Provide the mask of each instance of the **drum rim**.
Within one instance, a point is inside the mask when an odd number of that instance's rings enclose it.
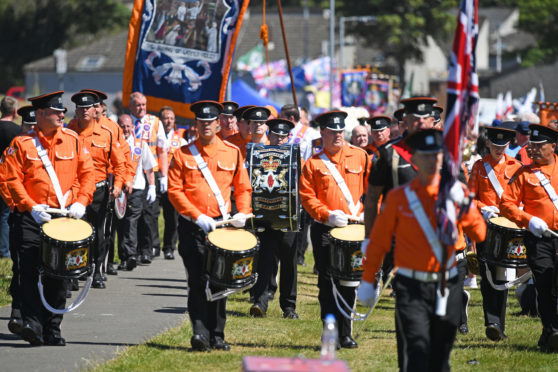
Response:
[[[70,243],[77,244],[81,242],[87,242],[93,240],[95,236],[96,230],[94,226],[90,223],[87,221],[80,219],[75,219],[76,221],[80,221],[84,222],[89,226],[91,227],[92,231],[91,235],[83,239],[74,241],[63,240],[59,240],[50,236],[45,233],[43,227],[44,227],[46,223],[41,225],[40,228],[40,235],[41,239],[43,237],[48,238],[49,241],[61,242],[66,243]],[[59,218],[49,221],[49,222],[57,220]]]
[[[490,226],[496,226],[501,229],[504,229],[512,231],[524,233],[526,234],[528,231],[528,229],[518,227],[518,228],[503,226],[504,225],[499,225],[491,221],[491,219],[490,218],[487,222],[487,227]],[[514,222],[512,221],[508,219],[509,221]]]
[[[334,227],[328,231],[328,237],[337,241],[345,242],[349,242],[356,243],[360,242],[360,243],[366,239],[366,231],[364,226],[366,225],[358,223],[353,223],[351,224],[346,225],[348,226],[338,227]],[[345,240],[338,238],[334,237],[331,232],[335,229],[342,229],[347,227],[350,225],[359,225],[363,226],[364,232],[364,238],[361,240]]]

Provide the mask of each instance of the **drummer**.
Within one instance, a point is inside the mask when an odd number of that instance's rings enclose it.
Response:
[[[474,193],[477,206],[486,221],[499,215],[500,211],[498,207],[503,193],[509,181],[515,172],[521,167],[521,163],[505,153],[510,142],[515,136],[516,122],[504,122],[498,127],[486,127],[485,130],[487,138],[486,143],[490,153],[474,163],[469,181],[469,189]],[[505,318],[508,290],[495,290],[488,280],[486,270],[490,271],[495,284],[502,284],[506,282],[503,275],[505,269],[487,262],[479,267],[482,279],[481,286],[486,331],[486,336],[493,341],[499,341],[505,339]],[[482,252],[484,248],[484,243],[477,243],[477,251]],[[485,247],[489,250],[494,247]]]
[[[243,160],[246,155],[246,148],[247,144],[251,142],[251,136],[250,127],[248,121],[243,118],[243,115],[246,110],[255,106],[249,105],[243,106],[235,110],[232,114],[237,118],[238,133],[232,135],[225,140],[236,146],[240,149]]]
[[[239,228],[245,225],[246,215],[250,213],[251,187],[247,172],[239,148],[216,136],[219,124],[218,118],[223,109],[220,103],[212,101],[199,101],[191,105],[191,110],[195,115],[195,124],[199,136],[193,143],[176,151],[169,172],[169,199],[181,216],[179,220],[179,238],[178,251],[182,258],[187,271],[189,288],[188,309],[193,330],[191,341],[192,348],[197,351],[210,351],[211,349],[230,350],[229,344],[225,342],[224,330],[226,319],[226,299],[210,302],[206,300],[204,274],[204,258],[206,234],[215,229],[217,219],[227,219],[230,212],[231,187],[234,187],[234,195],[239,213],[234,215],[232,225]]]
[[[13,234],[10,234],[10,244],[18,248],[18,257],[20,261],[21,309],[23,324],[20,337],[34,346],[45,345],[65,346],[65,341],[62,337],[60,328],[62,316],[50,312],[42,305],[37,286],[40,257],[40,225],[50,220],[53,216],[45,211],[45,207],[60,208],[68,208],[70,217],[83,218],[86,207],[91,201],[95,189],[92,159],[81,144],[76,133],[63,127],[63,120],[66,109],[62,103],[62,90],[29,99],[35,109],[37,124],[33,130],[14,139],[5,154],[0,166],[0,172],[5,175],[5,181],[15,206],[12,223]],[[46,301],[55,308],[60,309],[65,308],[66,280],[49,277],[43,277]],[[45,164],[39,154],[46,150]],[[55,170],[49,173],[46,169]]]
[[[262,317],[266,315],[269,298],[267,294],[269,284],[273,269],[274,257],[278,258],[280,262],[280,290],[279,303],[285,319],[299,319],[296,310],[297,278],[296,249],[296,232],[283,232],[264,225],[265,231],[257,233],[260,243],[260,251],[257,270],[258,274],[258,280],[253,288],[254,298],[254,303],[250,310],[251,316]],[[294,123],[286,119],[270,119],[266,124],[269,128],[269,137],[270,145],[275,146],[284,145],[288,143],[290,130],[295,127]]]
[[[504,191],[500,205],[501,214],[521,227],[528,228],[531,233],[524,238],[524,242],[527,252],[527,262],[533,274],[537,293],[537,302],[543,328],[538,344],[542,352],[558,352],[558,315],[556,311],[557,297],[557,265],[556,252],[558,245],[558,240],[552,232],[558,231],[558,203],[556,193],[558,189],[558,169],[557,165],[558,156],[554,153],[558,136],[558,131],[546,126],[531,123],[529,141],[530,153],[533,163],[520,169],[511,179],[509,185]],[[523,203],[523,209],[518,208]]]
[[[315,120],[319,123],[324,146],[323,152],[308,159],[303,169],[300,180],[300,190],[301,200],[304,207],[314,220],[311,230],[311,238],[315,263],[318,274],[319,299],[321,311],[321,319],[324,320],[327,314],[334,314],[338,323],[340,346],[344,348],[355,348],[359,346],[351,336],[352,322],[343,316],[337,307],[334,299],[333,290],[328,270],[330,266],[328,234],[333,227],[342,227],[347,225],[350,218],[359,222],[363,223],[363,208],[361,199],[366,189],[366,179],[369,159],[367,153],[363,150],[345,142],[344,138],[345,120],[347,113],[340,111],[331,111],[320,115]],[[355,299],[355,288],[340,286],[338,279],[335,284],[350,307],[354,307]]]
[[[439,241],[432,246],[426,236],[438,237],[432,225],[436,221],[435,208],[440,179],[439,170],[442,164],[443,133],[435,129],[425,129],[408,136],[405,141],[412,153],[412,161],[417,167],[417,176],[410,183],[392,190],[387,194],[384,208],[375,221],[367,248],[362,279],[357,298],[366,305],[372,306],[376,296],[376,274],[386,253],[392,248],[392,241],[395,237],[394,262],[398,270],[393,285],[396,295],[395,316],[398,348],[402,353],[399,366],[401,371],[434,371],[449,370],[449,359],[460,319],[462,283],[459,277],[454,254],[454,246],[448,246],[445,255]],[[473,207],[463,214],[458,224],[473,241],[483,241],[486,233],[486,227],[477,209]],[[436,297],[441,285],[442,274],[446,277],[447,307]],[[441,262],[444,256],[449,257],[445,262]],[[437,313],[436,308],[445,311]]]

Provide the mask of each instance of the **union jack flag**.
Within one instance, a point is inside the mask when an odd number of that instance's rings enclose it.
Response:
[[[457,26],[454,37],[447,87],[447,111],[444,129],[444,162],[437,206],[438,218],[438,234],[443,245],[453,245],[457,240],[458,234],[456,226],[456,213],[453,201],[450,197],[450,191],[457,180],[462,160],[463,139],[468,125],[473,129],[477,124],[477,112],[479,99],[478,90],[478,77],[476,73],[476,60],[475,51],[478,34],[478,0],[462,0],[460,5],[457,22]]]

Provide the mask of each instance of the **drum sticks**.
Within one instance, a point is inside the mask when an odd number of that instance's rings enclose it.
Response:
[[[70,212],[66,209],[53,208],[49,207],[46,208],[35,206],[32,208],[35,210],[43,211],[49,213],[59,214],[64,215],[66,215]]]
[[[219,227],[230,223],[235,219],[229,219],[225,220],[216,222],[216,227]],[[246,214],[246,219],[253,218],[254,216],[255,215],[251,213],[247,215]]]

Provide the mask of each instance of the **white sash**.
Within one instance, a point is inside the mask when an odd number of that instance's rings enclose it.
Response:
[[[66,206],[66,200],[69,195],[69,190],[64,196],[62,193],[61,187],[57,176],[51,162],[48,157],[48,152],[44,149],[37,136],[33,136],[32,139],[36,148],[37,148],[38,155],[41,159],[53,186],[56,196],[60,205],[60,208],[64,209]]]
[[[558,210],[558,196],[555,191],[550,182],[539,170],[532,171],[537,177],[544,188],[549,197],[553,203],[556,209]]]
[[[503,189],[498,180],[493,169],[489,163],[488,162],[484,162],[483,164],[491,184],[498,195],[499,198],[501,198],[504,190]]]
[[[207,164],[199,153],[194,143],[191,143],[188,147],[196,162],[205,179],[215,196],[217,200],[218,204],[223,220],[227,220],[229,216],[228,211],[228,206],[225,202],[220,190],[213,177],[207,165]]]
[[[352,216],[358,217],[357,213],[358,213],[360,206],[360,201],[355,205],[353,201],[352,196],[349,190],[345,181],[335,166],[323,151],[319,156],[328,169],[329,170],[344,196],[347,202]]]
[[[406,186],[404,189],[406,197],[409,203],[409,206],[427,239],[436,258],[442,267],[443,264],[443,251],[442,246],[435,231],[430,223],[421,203],[414,191],[410,189],[410,186]],[[453,265],[455,253],[454,252],[447,262],[447,268],[449,268]]]

